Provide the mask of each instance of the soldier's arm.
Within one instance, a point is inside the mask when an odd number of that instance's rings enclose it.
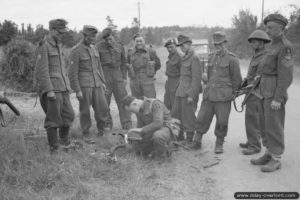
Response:
[[[37,82],[39,86],[40,92],[45,93],[52,91],[53,91],[53,86],[50,78],[49,71],[48,55],[46,46],[44,45],[42,45],[38,47],[37,52],[37,58],[36,63],[35,76],[37,80]]]
[[[144,124],[137,116],[137,128],[141,128],[145,125]]]
[[[239,62],[237,58],[233,58],[231,61],[230,66],[230,72],[232,83],[232,85],[233,91],[239,90],[238,89],[240,86],[242,82],[242,78],[240,68]]]
[[[154,101],[152,105],[152,109],[153,121],[149,124],[143,127],[142,128],[142,132],[141,130],[142,135],[145,134],[152,134],[156,131],[163,127],[163,108],[159,101]]]
[[[282,102],[286,93],[288,88],[292,82],[293,78],[293,67],[294,63],[293,58],[293,51],[291,47],[284,47],[280,52],[278,58],[277,68],[278,67],[277,87],[275,91],[274,100],[278,102]]]
[[[76,92],[81,91],[81,90],[78,77],[79,65],[80,60],[79,57],[79,51],[75,49],[75,50],[72,51],[70,55],[70,64],[68,76],[69,76],[70,83],[72,90]]]
[[[194,100],[198,96],[202,89],[201,86],[202,77],[202,73],[204,65],[204,63],[200,61],[200,59],[199,58],[195,56],[192,61],[192,67],[191,65],[192,71],[192,79],[191,88],[189,88],[187,92],[188,96],[193,98]]]
[[[124,80],[127,80],[127,61],[124,47],[122,45],[121,49],[122,47],[121,58],[121,69],[122,75]]]
[[[151,50],[149,54],[150,54],[150,60],[154,61],[155,63],[155,71],[157,72],[161,67],[161,63],[159,58],[154,50]]]

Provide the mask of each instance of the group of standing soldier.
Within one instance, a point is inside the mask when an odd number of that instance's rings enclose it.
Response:
[[[64,147],[69,146],[69,130],[74,118],[74,113],[69,96],[70,90],[74,91],[79,102],[80,122],[84,140],[88,143],[95,143],[89,130],[91,126],[90,108],[92,104],[99,135],[103,135],[104,131],[113,127],[113,120],[109,109],[112,93],[118,106],[122,128],[137,133],[142,137],[142,141],[136,146],[136,151],[150,157],[168,155],[168,146],[171,141],[183,140],[183,145],[193,150],[201,149],[203,136],[208,130],[214,116],[216,116],[215,135],[215,153],[223,153],[223,143],[228,131],[228,124],[231,107],[232,95],[241,87],[242,79],[238,58],[226,49],[227,38],[224,32],[215,32],[213,36],[213,43],[216,51],[209,55],[207,69],[204,70],[204,62],[195,52],[192,47],[192,41],[188,36],[180,35],[175,39],[168,40],[165,45],[169,53],[166,69],[167,80],[165,86],[164,102],[156,99],[155,82],[155,75],[161,66],[160,60],[154,50],[145,46],[145,40],[141,34],[136,34],[133,38],[135,46],[126,56],[123,45],[116,41],[112,29],[107,28],[102,31],[101,41],[95,45],[97,31],[95,27],[88,25],[84,26],[82,32],[84,38],[72,49],[69,61],[69,74],[66,70],[61,44],[62,36],[67,30],[65,19],[50,20],[49,26],[50,32],[40,44],[37,50],[36,75],[41,105],[46,114],[45,125],[51,152],[56,152],[60,143]],[[255,53],[250,63],[247,76],[247,85],[251,85],[255,81],[259,79],[260,83],[256,91],[264,98],[257,98],[254,94],[247,100],[245,116],[247,143],[240,145],[245,155],[259,153],[261,149],[260,138],[266,148],[266,153],[258,159],[250,160],[253,165],[264,165],[261,171],[270,172],[280,168],[281,164],[279,159],[284,149],[284,136],[283,132],[285,111],[285,104],[287,100],[287,89],[292,81],[293,57],[291,45],[284,36],[283,31],[288,21],[280,14],[270,14],[264,21],[268,35],[263,30],[256,30],[249,37],[249,42]],[[200,93],[204,93],[198,116],[195,115]],[[131,113],[135,113],[137,117],[137,128],[132,128]],[[127,72],[130,78],[131,97],[126,90]],[[272,42],[267,50],[264,44]],[[176,49],[178,45],[183,55]]]

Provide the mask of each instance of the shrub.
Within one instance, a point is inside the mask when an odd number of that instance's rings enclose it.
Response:
[[[6,45],[4,49],[4,57],[1,63],[1,69],[5,83],[10,85],[9,86],[18,90],[23,91],[32,91],[33,87],[33,76],[35,64],[35,46],[28,42],[24,40],[13,40]]]

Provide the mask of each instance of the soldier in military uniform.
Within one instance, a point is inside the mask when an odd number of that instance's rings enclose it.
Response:
[[[261,102],[261,100],[254,95],[250,95],[246,103],[245,120],[246,133],[247,139],[247,143],[242,143],[239,145],[243,148],[242,153],[246,155],[250,155],[261,152],[261,145],[260,138],[265,134],[261,133],[264,131],[263,116],[263,108]],[[265,44],[271,41],[267,33],[261,30],[256,30],[252,32],[248,39],[249,42],[254,51],[254,54],[252,58],[249,66],[247,75],[246,80],[247,85],[251,85],[256,79],[260,78],[261,74],[261,63],[262,59],[266,52],[265,48]]]
[[[110,106],[112,94],[113,94],[117,104],[119,110],[119,114],[121,123],[123,129],[130,129],[132,126],[131,117],[130,113],[125,111],[122,106],[122,101],[125,96],[127,96],[126,86],[127,78],[127,64],[126,60],[125,51],[123,45],[114,39],[113,32],[111,28],[105,28],[102,32],[102,40],[97,44],[97,48],[99,52],[100,58],[101,63],[103,68],[107,88],[106,97],[108,105]],[[106,125],[110,128],[112,128],[113,122],[110,112],[109,113],[109,117]]]
[[[74,119],[74,112],[70,101],[69,94],[71,91],[69,80],[67,76],[61,43],[62,37],[68,30],[66,26],[67,22],[63,19],[56,19],[49,22],[49,28],[50,32],[40,43],[37,49],[37,56],[35,72],[36,81],[41,105],[46,115],[44,126],[47,132],[48,143],[50,147],[50,152],[53,153],[57,152],[59,146],[57,132],[59,128],[59,135],[62,146],[66,147],[70,144],[69,137],[69,129]]]
[[[169,53],[168,60],[166,64],[166,74],[168,78],[165,84],[165,86],[164,103],[169,110],[172,110],[172,105],[173,107],[176,91],[176,89],[179,81],[180,73],[181,61],[181,57],[178,52],[176,48],[176,43],[175,39],[171,39],[166,42],[165,46],[167,49]]]
[[[195,53],[191,46],[193,41],[188,37],[183,35],[178,35],[178,42],[177,46],[179,46],[184,54],[182,58],[180,70],[180,77],[178,86],[176,91],[175,100],[172,109],[172,117],[181,121],[182,131],[179,137],[182,138],[183,132],[186,132],[186,138],[185,143],[191,143],[194,137],[195,125],[196,118],[195,113],[199,96],[202,91],[201,83],[202,77],[202,72],[204,65],[204,63],[200,61],[200,59]]]
[[[260,171],[267,172],[272,172],[282,167],[280,160],[285,148],[284,141],[285,105],[288,99],[287,90],[291,84],[293,79],[293,51],[291,43],[286,38],[284,35],[284,29],[288,22],[286,18],[279,14],[270,14],[264,19],[264,23],[266,26],[266,31],[272,40],[271,44],[267,52],[262,61],[262,78],[260,84],[260,92],[264,98],[263,102],[264,120],[264,136],[266,140],[266,151],[264,155],[257,159],[252,159],[251,163],[255,165],[263,165]]]
[[[216,119],[215,134],[217,138],[215,146],[215,153],[223,153],[223,146],[224,138],[226,137],[228,128],[228,122],[231,109],[231,102],[234,91],[236,91],[240,85],[242,81],[242,79],[240,71],[239,62],[235,55],[227,50],[225,46],[227,41],[226,36],[224,32],[215,32],[213,35],[213,40],[216,50],[217,51],[209,55],[208,64],[208,82],[206,87],[203,93],[203,100],[201,104],[200,110],[197,117],[196,134],[195,139],[190,147],[193,149],[200,149],[202,137],[208,130],[212,121],[214,115],[216,115]]]
[[[163,158],[169,155],[168,148],[169,143],[176,137],[173,134],[171,126],[172,120],[169,110],[166,107],[161,100],[144,97],[144,99],[138,99],[132,96],[128,96],[124,98],[123,104],[125,109],[137,115],[137,128],[130,129],[129,132],[136,132],[142,137],[142,141],[138,144],[134,146],[134,150],[138,153],[142,152],[141,153],[145,156]]]
[[[142,35],[138,33],[133,38],[135,43],[135,47],[132,51],[130,55],[129,75],[130,77],[130,86],[132,95],[137,98],[140,98],[144,96],[150,98],[156,98],[156,92],[154,83],[155,79],[154,77],[156,73],[161,67],[160,59],[158,57],[156,53],[153,49],[148,49],[145,45],[145,41]]]
[[[92,105],[95,115],[95,119],[97,124],[98,134],[99,136],[103,135],[104,131],[105,124],[108,117],[108,107],[105,96],[105,79],[103,74],[102,67],[100,61],[98,52],[94,46],[97,30],[94,26],[87,25],[83,27],[83,37],[81,41],[72,49],[70,56],[70,61],[69,76],[71,84],[71,88],[76,92],[76,96],[79,101],[80,121],[81,128],[83,133],[84,140],[88,143],[94,143],[89,130],[92,124],[90,114],[90,106]]]

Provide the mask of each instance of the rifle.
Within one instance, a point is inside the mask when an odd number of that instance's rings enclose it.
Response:
[[[13,111],[16,116],[20,116],[20,112],[12,103],[9,99],[4,96],[1,96],[0,94],[0,104],[5,104]],[[7,123],[5,122],[2,110],[0,108],[0,123],[2,127],[6,127],[7,125]]]
[[[256,91],[255,91],[258,87],[260,83],[261,77],[262,76],[259,76],[255,78],[253,83],[252,84],[248,84],[247,81],[247,79],[244,79],[241,85],[238,90],[234,93],[232,100],[234,105],[235,110],[238,112],[243,112],[244,108],[245,105],[250,96],[253,95],[260,99],[261,101],[263,98],[263,96]],[[245,94],[244,100],[242,102],[241,106],[241,110],[238,110],[237,107],[236,102],[236,98],[244,94]]]

